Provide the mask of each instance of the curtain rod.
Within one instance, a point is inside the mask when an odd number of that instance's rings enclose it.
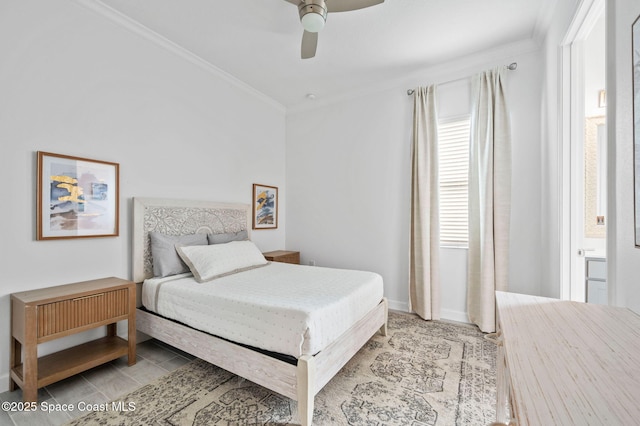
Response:
[[[510,70],[516,70],[518,65],[516,61],[512,63],[504,66],[505,69]],[[438,84],[445,84],[450,83],[468,78],[469,77],[464,77],[462,78],[446,81]],[[407,91],[407,95],[410,96],[414,94],[414,89],[408,89]]]

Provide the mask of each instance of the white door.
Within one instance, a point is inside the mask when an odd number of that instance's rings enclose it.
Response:
[[[586,302],[587,284],[585,256],[606,259],[606,122],[605,91],[605,29],[603,0],[584,1],[565,40],[565,63],[569,70],[569,90],[564,92],[569,98],[569,114],[564,115],[564,121],[569,121],[568,132],[564,131],[564,141],[570,145],[565,152],[568,157],[563,160],[563,167],[568,168],[568,187],[569,201],[563,205],[570,210],[568,215],[570,232],[568,253],[562,257],[568,263],[569,277],[563,284],[562,298]],[[606,283],[600,283],[599,292],[606,291]]]

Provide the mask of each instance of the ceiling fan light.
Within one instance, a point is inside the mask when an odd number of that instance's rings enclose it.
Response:
[[[321,14],[314,12],[309,12],[302,16],[301,21],[303,27],[306,31],[311,32],[317,32],[321,30],[324,26],[325,22],[325,18]]]

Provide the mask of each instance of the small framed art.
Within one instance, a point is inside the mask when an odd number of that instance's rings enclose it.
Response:
[[[102,161],[38,151],[37,156],[37,240],[117,236],[119,232],[119,164]]]
[[[257,184],[253,184],[253,229],[273,229],[277,228],[278,218],[278,188],[276,187]]]

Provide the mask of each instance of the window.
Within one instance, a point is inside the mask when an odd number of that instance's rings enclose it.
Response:
[[[470,117],[466,117],[440,121],[438,130],[440,197],[440,237],[441,245],[446,246],[466,247],[468,243],[468,178],[469,156],[470,124]]]

